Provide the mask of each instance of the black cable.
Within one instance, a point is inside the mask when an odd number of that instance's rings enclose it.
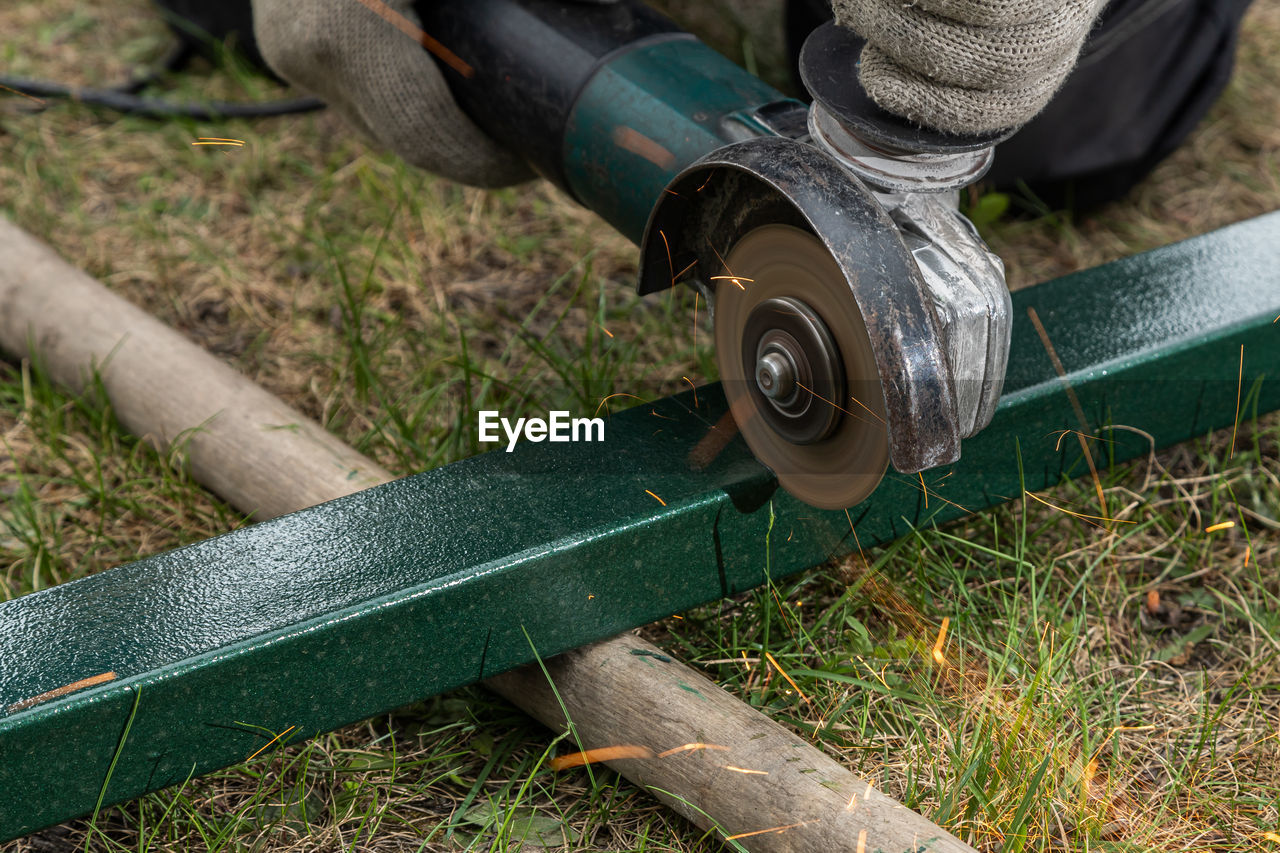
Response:
[[[206,104],[178,103],[157,99],[139,97],[134,93],[157,82],[162,75],[183,67],[192,54],[190,45],[182,41],[161,62],[157,70],[145,73],[117,87],[102,89],[68,86],[63,84],[0,75],[0,88],[9,89],[29,96],[45,98],[63,98],[128,114],[157,119],[182,117],[205,121],[229,118],[259,118],[314,111],[324,108],[325,104],[318,99],[309,97],[256,103],[212,102]]]

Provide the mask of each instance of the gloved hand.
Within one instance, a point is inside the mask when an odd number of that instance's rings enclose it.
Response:
[[[953,133],[978,133],[1022,126],[1045,106],[1072,69],[1090,28],[1107,0],[833,0],[836,24],[849,28],[867,40],[857,69],[863,86],[874,101],[883,108],[925,126]]]
[[[488,138],[457,106],[434,59],[416,40],[359,0],[253,0],[254,32],[262,54],[274,71],[297,87],[320,97],[365,135],[415,165],[457,181],[483,187],[508,185],[533,176],[526,163]],[[388,8],[417,28],[420,24],[409,0],[372,0],[371,6]]]

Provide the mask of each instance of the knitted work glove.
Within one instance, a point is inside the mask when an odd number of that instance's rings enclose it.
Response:
[[[1048,103],[1074,65],[1088,32],[1107,0],[834,0],[833,7],[837,24],[851,29],[866,40],[859,65],[859,77],[868,94],[882,108],[933,129],[962,134],[1016,128],[1027,122]]]
[[[276,73],[297,87],[320,97],[367,137],[416,166],[464,183],[487,187],[507,185],[532,176],[524,162],[489,139],[456,105],[433,58],[414,38],[358,0],[253,0],[254,31],[263,56]],[[371,5],[388,7],[414,27],[421,26],[409,0],[381,0]]]

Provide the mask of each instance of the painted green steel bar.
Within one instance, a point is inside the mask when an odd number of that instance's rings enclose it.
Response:
[[[512,454],[496,451],[0,605],[0,840],[91,811],[105,785],[105,803],[116,802],[246,758],[266,742],[263,732],[291,729],[290,742],[504,670],[597,639],[762,583],[771,506],[776,516],[770,554],[775,577],[812,566],[853,546],[845,513],[816,511],[775,490],[774,481],[736,439],[702,472],[686,461],[724,412],[724,400],[715,386],[633,409],[609,419],[604,444],[523,444]],[[1280,407],[1280,281],[1280,213],[1018,293],[1009,387],[992,427],[967,444],[958,463],[927,508],[915,479],[891,474],[873,498],[851,511],[863,547],[1005,500],[1084,472],[1075,442],[1057,442],[1059,431],[1080,425],[1026,312],[1035,307],[1054,343],[1092,427],[1115,423],[1142,428],[1164,446],[1233,423],[1241,347],[1245,348],[1242,416]],[[1118,429],[1105,445],[1113,462],[1147,452],[1147,440]],[[106,683],[32,704],[31,698],[109,671]]]

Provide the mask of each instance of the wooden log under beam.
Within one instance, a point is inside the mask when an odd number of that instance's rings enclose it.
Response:
[[[693,749],[668,757],[618,759],[610,765],[703,829],[714,829],[752,851],[923,850],[956,853],[972,848],[857,777],[828,756],[641,638],[625,634],[547,659],[546,675],[534,664],[488,679],[486,685],[548,726],[561,730],[567,713],[584,747],[639,744],[657,753],[691,743],[732,746],[732,763],[715,749]],[[237,508],[263,521],[391,480],[391,474],[173,330],[111,292],[13,224],[0,217],[0,348],[20,358],[35,358],[58,383],[80,391],[97,370],[117,417],[126,428],[163,448],[181,437],[193,476]],[[0,841],[85,812],[94,804],[71,796],[52,803],[0,785]],[[103,779],[93,777],[83,788],[97,792]],[[759,772],[743,773],[724,769],[729,764]],[[0,744],[8,722],[0,712]]]

